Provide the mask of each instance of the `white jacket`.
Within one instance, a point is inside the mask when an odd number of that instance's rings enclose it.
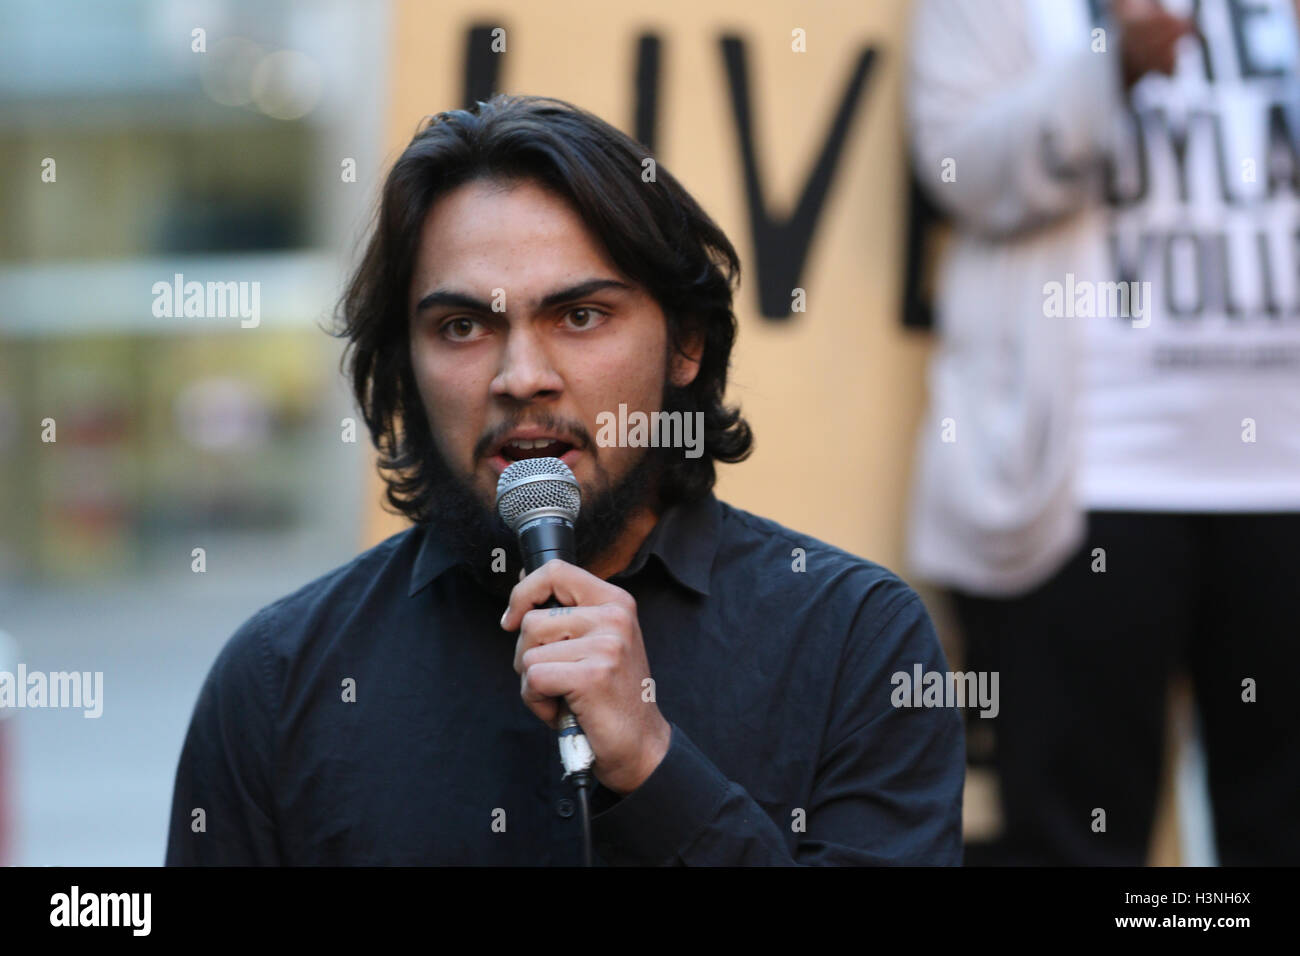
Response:
[[[940,336],[929,372],[929,408],[920,430],[907,545],[910,568],[935,582],[980,594],[1004,596],[1025,592],[1049,578],[1082,542],[1086,523],[1074,488],[1079,446],[1077,391],[1082,356],[1077,323],[1044,315],[1044,285],[1072,273],[1102,275],[1106,264],[1099,161],[1113,144],[1124,106],[1117,35],[1105,37],[1107,53],[1094,52],[1084,0],[917,0],[912,27],[907,102],[910,145],[918,177],[932,199],[956,221],[937,279],[934,306]],[[946,159],[955,161],[955,182],[941,176]]]

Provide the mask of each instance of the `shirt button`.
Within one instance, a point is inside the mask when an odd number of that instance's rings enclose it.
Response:
[[[573,801],[569,798],[565,797],[560,799],[556,805],[556,811],[560,817],[567,819],[574,814],[575,806]]]

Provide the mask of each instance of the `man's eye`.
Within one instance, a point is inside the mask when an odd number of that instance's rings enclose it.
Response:
[[[476,320],[468,317],[456,317],[444,323],[440,328],[440,333],[445,337],[452,340],[465,340],[473,337],[475,331],[479,324]]]
[[[601,324],[601,320],[607,315],[603,312],[594,308],[584,307],[571,310],[564,318],[571,321],[573,327],[580,329],[592,328]]]

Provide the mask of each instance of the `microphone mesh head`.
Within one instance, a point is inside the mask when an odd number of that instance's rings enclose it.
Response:
[[[509,465],[500,476],[497,488],[497,508],[501,517],[512,531],[516,531],[530,517],[539,512],[558,513],[572,522],[576,522],[580,506],[580,488],[570,469],[562,460],[552,457],[540,457],[517,461]]]

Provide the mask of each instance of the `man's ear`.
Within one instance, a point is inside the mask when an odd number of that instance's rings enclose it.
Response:
[[[672,349],[670,356],[672,364],[671,381],[674,386],[682,388],[690,385],[698,374],[702,358],[704,343],[703,335],[697,332],[689,335],[680,343],[680,349]]]

